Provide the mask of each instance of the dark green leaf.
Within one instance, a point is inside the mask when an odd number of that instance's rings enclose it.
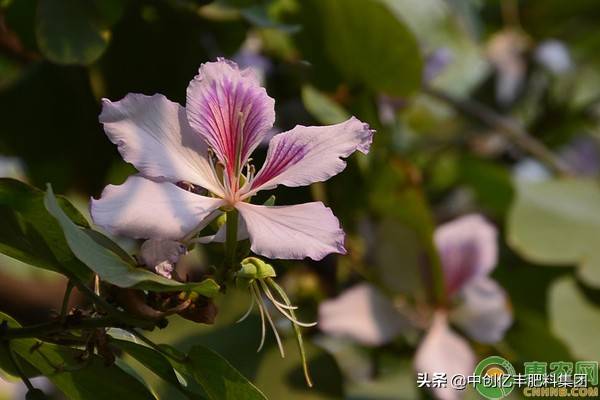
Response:
[[[119,287],[158,291],[192,291],[208,297],[214,296],[218,291],[219,287],[213,279],[207,279],[201,282],[184,284],[166,278],[142,268],[138,268],[124,260],[108,248],[104,247],[97,242],[82,229],[75,224],[64,212],[58,204],[50,186],[45,198],[45,204],[50,214],[54,216],[63,229],[65,237],[69,246],[78,259],[99,275],[101,279]]]
[[[0,226],[0,252],[18,260],[34,266],[64,273],[86,281],[91,276],[91,272],[80,262],[73,255],[64,239],[61,228],[53,217],[49,215],[43,204],[44,192],[19,181],[6,178],[0,178],[0,216],[3,222]],[[85,219],[65,198],[59,197],[58,200],[68,216],[78,224],[85,227],[89,226]]]
[[[36,25],[36,36],[40,49],[49,60],[61,64],[90,64],[102,55],[108,45],[111,34],[109,28],[111,23],[115,22],[121,14],[122,2],[114,0],[81,1],[77,0],[40,0],[38,5]]]
[[[419,87],[421,80],[422,61],[417,41],[401,20],[396,17],[380,2],[373,0],[314,0],[303,3],[303,7],[308,7],[313,14],[313,18],[319,18],[323,44],[332,63],[351,81],[365,85],[375,91],[380,91],[392,95],[403,96],[411,94]]]

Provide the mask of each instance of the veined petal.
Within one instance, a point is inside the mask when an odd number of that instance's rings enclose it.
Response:
[[[151,178],[161,178],[172,182],[187,181],[203,187],[220,196],[224,195],[222,189],[210,167],[207,156],[207,146],[189,126],[184,108],[160,94],[149,96],[141,94],[129,94],[119,101],[113,102],[103,98],[103,107],[99,118],[109,139],[116,145],[124,160],[132,164],[145,176]]]
[[[95,223],[113,234],[140,239],[167,239],[176,240],[181,239],[193,230],[214,210],[224,204],[223,200],[215,198],[206,197],[191,193],[169,182],[155,182],[140,176],[131,176],[121,186],[109,185],[104,189],[100,199],[91,199],[91,214]]]
[[[409,323],[394,307],[391,300],[374,287],[368,284],[359,284],[345,291],[337,298],[323,302],[319,307],[319,327],[325,333],[335,336],[346,337],[365,345],[378,346],[389,342],[402,331],[409,328]]]
[[[434,239],[439,252],[446,279],[446,289],[449,296],[455,294],[472,279],[489,274],[497,264],[497,232],[495,227],[479,215],[472,214],[462,217],[442,225],[435,230]]]
[[[460,327],[468,336],[477,341],[484,343],[495,343],[499,341],[503,338],[506,331],[511,325],[513,320],[506,293],[495,281],[487,277],[482,277],[469,282],[459,294],[459,305],[451,312],[450,317],[453,323]]]
[[[259,84],[251,70],[240,70],[235,62],[219,59],[218,61],[202,64],[197,75],[190,83],[187,89],[187,100],[186,109],[189,123],[205,140],[208,145],[213,149],[225,168],[231,179],[246,161],[252,152],[273,125],[275,118],[274,101]]]
[[[271,140],[264,165],[253,181],[249,190],[251,195],[259,190],[269,189],[281,184],[292,187],[307,185],[312,183],[326,180],[342,171],[347,164],[343,159],[358,150],[364,154],[368,153],[372,140],[373,132],[368,125],[353,117],[346,121],[335,125],[316,127],[297,126],[290,131],[276,135]]]
[[[251,243],[251,251],[269,258],[300,259],[309,257],[315,260],[319,260],[331,253],[345,254],[344,241],[344,233],[340,226],[339,222],[330,209],[326,207],[320,202],[314,202],[288,206],[264,206],[240,202],[235,205],[246,225]]]
[[[414,362],[415,368],[418,372],[427,373],[432,377],[434,373],[445,372],[449,378],[457,374],[468,376],[473,372],[475,365],[475,355],[467,341],[457,334],[453,332],[448,324],[447,315],[442,312],[437,312],[433,318],[432,324],[425,337],[420,344],[417,350]],[[431,390],[437,399],[444,400],[457,400],[463,397],[463,392],[453,388],[449,385],[444,388],[436,388]]]

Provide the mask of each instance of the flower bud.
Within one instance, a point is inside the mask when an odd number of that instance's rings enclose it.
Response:
[[[260,259],[255,257],[248,257],[243,259],[241,263],[241,268],[237,275],[238,278],[247,279],[264,279],[268,277],[275,277],[276,275],[274,268],[270,264],[266,263]]]
[[[156,273],[165,277],[171,279],[175,264],[179,261],[180,257],[186,253],[187,249],[182,243],[176,241],[155,239],[149,239],[144,242],[140,249],[140,258],[141,262]]]

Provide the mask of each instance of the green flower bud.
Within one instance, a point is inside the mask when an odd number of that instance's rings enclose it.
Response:
[[[243,259],[241,263],[241,268],[237,275],[238,278],[250,280],[257,279],[264,279],[268,277],[275,277],[276,275],[274,268],[269,264],[258,258],[254,257],[248,257]]]

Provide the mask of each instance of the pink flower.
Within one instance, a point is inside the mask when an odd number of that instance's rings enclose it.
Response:
[[[98,200],[92,199],[91,211],[94,222],[112,233],[136,238],[179,240],[192,237],[225,210],[237,209],[241,217],[238,229],[238,239],[250,238],[252,252],[271,258],[299,259],[307,257],[317,260],[330,253],[345,253],[343,232],[338,221],[329,208],[318,202],[287,206],[252,205],[249,199],[258,192],[281,185],[296,187],[326,180],[342,171],[347,163],[343,160],[355,151],[368,152],[373,133],[367,125],[354,118],[335,125],[319,127],[296,126],[293,130],[277,135],[270,141],[266,159],[261,170],[256,173],[250,155],[272,127],[275,119],[274,100],[269,97],[250,70],[240,70],[234,62],[220,59],[200,66],[198,75],[188,84],[186,108],[159,95],[128,94],[124,99],[114,102],[104,99],[100,120],[110,140],[117,145],[124,160],[134,165],[140,173],[130,177],[120,186],[108,185]],[[225,236],[224,227],[210,240],[222,241]]]
[[[414,362],[416,371],[429,373],[430,378],[436,372],[445,372],[449,378],[456,374],[470,375],[475,367],[476,357],[468,341],[451,328],[450,322],[459,327],[467,336],[480,343],[495,343],[501,340],[513,320],[505,291],[488,276],[497,264],[497,235],[495,227],[478,215],[468,215],[442,225],[436,229],[434,240],[440,254],[446,285],[446,292],[453,304],[450,309],[433,309],[427,331],[417,349]],[[411,329],[411,319],[414,315],[403,315],[387,297],[376,288],[368,284],[360,284],[342,293],[338,298],[324,302],[319,306],[319,325],[323,331],[332,335],[346,337],[366,345],[380,345],[391,342],[396,336]],[[433,389],[435,397],[442,400],[452,400],[461,398],[463,393],[449,387]]]

